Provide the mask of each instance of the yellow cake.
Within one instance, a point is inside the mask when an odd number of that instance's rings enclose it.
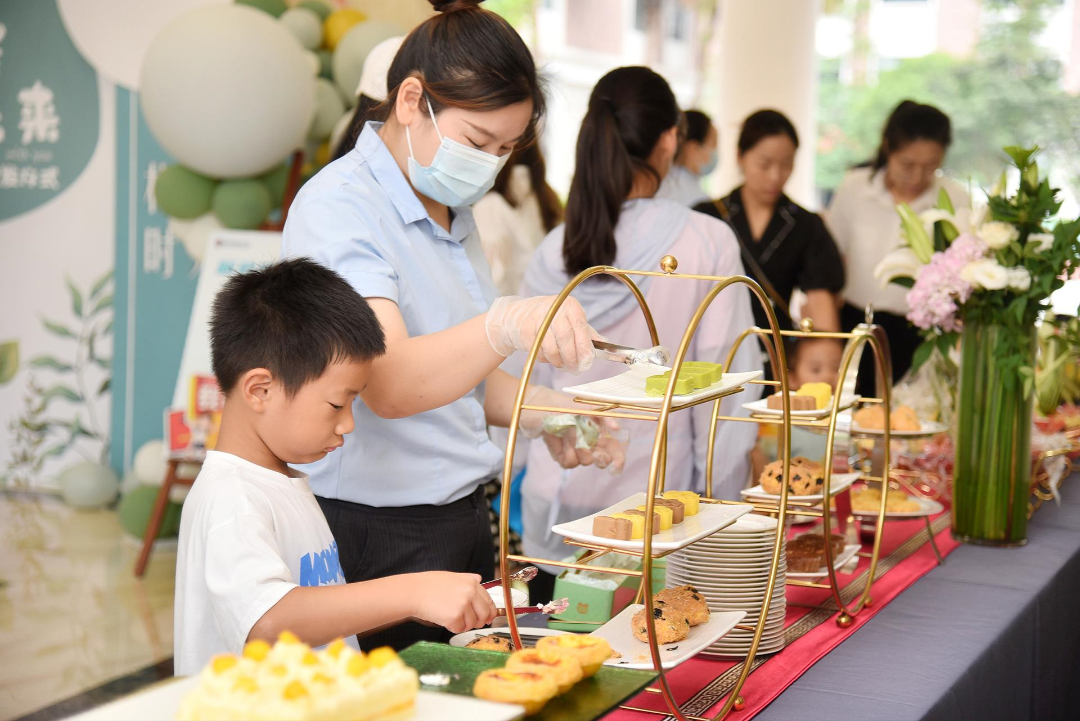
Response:
[[[699,502],[700,498],[699,494],[689,491],[667,491],[662,494],[665,499],[671,499],[681,501],[684,505],[684,517],[696,515],[699,509]]]
[[[644,516],[624,513],[609,514],[611,518],[619,518],[629,520],[632,525],[631,539],[644,539]]]
[[[198,686],[184,698],[177,716],[178,721],[269,721],[273,719],[367,721],[407,712],[413,707],[419,687],[418,673],[406,665],[391,648],[378,648],[367,654],[354,650],[339,639],[318,652],[301,642],[292,633],[284,632],[273,647],[263,641],[248,642],[241,656],[226,654],[216,656],[200,674]]]
[[[816,409],[820,410],[827,407],[832,395],[832,385],[822,382],[812,382],[810,383],[805,383],[794,393],[798,396],[807,396],[815,398]]]
[[[672,527],[674,511],[671,508],[659,505],[654,505],[654,514],[659,515],[660,521],[660,530],[668,530]],[[637,506],[637,510],[642,511],[647,510],[645,505]]]

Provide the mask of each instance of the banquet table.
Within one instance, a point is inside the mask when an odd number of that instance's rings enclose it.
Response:
[[[945,562],[912,585],[810,669],[753,718],[757,721],[856,719],[862,721],[1063,720],[1080,718],[1080,515],[1080,473],[1063,481],[1061,505],[1046,501],[1030,521],[1027,546],[1006,549],[964,545],[954,551]]]

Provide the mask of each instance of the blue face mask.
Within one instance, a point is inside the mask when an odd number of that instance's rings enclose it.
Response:
[[[717,167],[719,159],[719,155],[718,148],[714,148],[708,161],[699,168],[699,177],[704,177],[712,173]]]
[[[469,206],[481,199],[493,187],[496,177],[509,158],[509,154],[500,157],[465,145],[450,138],[444,137],[439,130],[429,101],[428,109],[441,143],[429,166],[423,167],[414,157],[409,129],[406,125],[406,136],[409,149],[408,170],[409,180],[416,190],[431,199],[450,207]]]

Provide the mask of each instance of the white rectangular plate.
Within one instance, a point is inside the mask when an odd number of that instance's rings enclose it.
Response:
[[[833,569],[839,569],[856,555],[861,548],[860,544],[850,544],[845,546],[844,550],[834,559]],[[820,578],[828,576],[828,570],[824,565],[816,572],[794,572],[788,569],[786,573],[788,579],[811,579]]]
[[[605,665],[632,669],[653,670],[653,665],[648,644],[635,638],[631,629],[631,619],[644,606],[640,604],[631,604],[607,623],[590,634],[607,639],[613,650],[621,654],[621,658],[610,659]],[[687,638],[680,641],[659,646],[663,669],[671,669],[686,661],[715,642],[733,629],[746,616],[744,612],[711,612],[708,623],[690,627]]]
[[[645,394],[645,383],[648,376],[659,375],[670,368],[651,364],[634,365],[622,374],[609,378],[574,386],[564,387],[563,391],[573,396],[595,401],[633,405],[651,408],[660,408],[664,397]],[[763,371],[738,373],[724,373],[720,381],[708,387],[689,394],[673,396],[672,407],[676,408],[693,402],[739,388],[749,382],[763,376]]]
[[[745,506],[710,503],[701,503],[697,514],[684,518],[684,521],[654,535],[652,546],[654,551],[676,550],[703,538],[733,523],[739,518],[752,510],[752,506]],[[595,514],[551,527],[554,533],[573,540],[621,549],[642,551],[643,539],[619,540],[599,537],[592,534],[593,518],[635,508],[645,504],[645,493],[638,493]]]
[[[916,498],[920,505],[920,509],[916,511],[904,512],[886,512],[885,519],[905,519],[920,518],[925,516],[934,515],[943,511],[945,507],[939,502],[932,499],[928,499]],[[877,517],[877,511],[852,510],[853,515],[861,519],[873,519]]]
[[[921,426],[920,430],[891,430],[891,438],[914,438],[930,436],[947,432],[949,429],[947,425],[938,421],[920,421]],[[859,435],[880,437],[884,436],[884,429],[867,429],[862,427],[856,423],[852,421],[851,430],[852,435]]]
[[[71,717],[69,721],[173,721],[184,696],[198,684],[198,676],[175,679],[160,683],[131,695]],[[419,690],[413,713],[398,717],[402,721],[512,721],[523,717],[525,710],[522,706],[490,702],[463,696]]]
[[[776,416],[782,416],[782,409],[773,409],[768,407],[768,397],[752,402],[745,403],[741,406],[757,415]],[[831,397],[829,403],[825,409],[791,411],[791,416],[796,418],[819,419],[828,417],[832,409],[832,402]],[[841,398],[840,411],[849,408],[861,397],[855,395],[848,395]],[[793,396],[795,391],[789,391]]]
[[[831,477],[831,490],[833,496],[848,488],[862,475],[856,471],[852,473],[833,473]],[[751,498],[772,501],[779,503],[781,499],[780,495],[765,493],[762,489],[760,483],[751,488],[741,490],[740,494],[745,498]],[[824,500],[823,494],[816,494],[797,496],[790,493],[788,497],[789,501],[810,502],[819,502]],[[795,507],[789,507],[789,513],[796,513]]]

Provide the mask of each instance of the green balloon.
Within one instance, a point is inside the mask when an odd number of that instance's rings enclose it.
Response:
[[[249,6],[265,12],[276,18],[282,15],[288,8],[288,6],[285,0],[235,0],[236,4]]]
[[[333,80],[332,69],[332,54],[329,50],[323,49],[319,49],[315,51],[320,63],[319,77],[329,80]]]
[[[223,181],[219,184],[213,193],[212,208],[224,227],[236,229],[254,229],[264,222],[272,207],[271,195],[266,185],[257,179]]]
[[[322,21],[326,20],[328,16],[332,13],[333,9],[330,5],[320,0],[304,0],[297,4],[296,7],[305,8],[314,12],[319,16]]]
[[[216,184],[215,181],[180,165],[175,164],[166,168],[157,178],[154,191],[159,208],[169,216],[181,219],[193,219],[206,213],[211,208],[211,198]]]
[[[143,538],[157,498],[160,487],[142,485],[123,496],[119,504],[118,513],[121,524],[125,531],[136,538]],[[178,535],[181,512],[181,505],[169,501],[157,538],[173,537]]]
[[[266,186],[270,195],[272,208],[280,208],[288,180],[289,170],[289,163],[284,163],[258,179]]]

